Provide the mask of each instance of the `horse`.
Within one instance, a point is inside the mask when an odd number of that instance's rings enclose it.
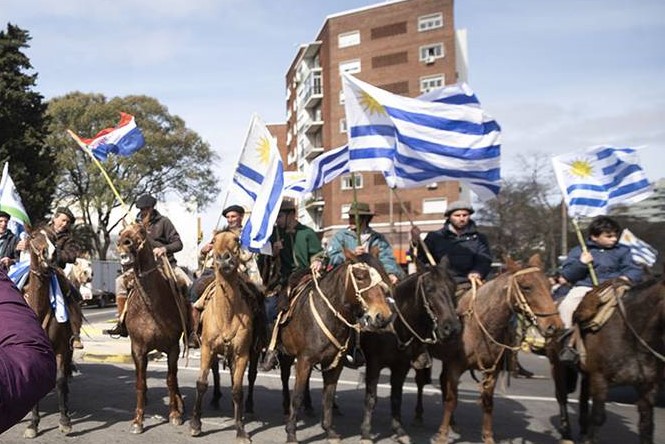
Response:
[[[246,299],[247,295],[242,294],[239,282],[241,278],[238,271],[240,246],[238,236],[231,231],[220,231],[215,234],[213,241],[215,281],[211,296],[202,315],[202,328],[200,370],[196,385],[197,393],[195,404],[190,422],[190,431],[192,436],[199,436],[201,432],[201,406],[203,397],[208,386],[208,375],[217,355],[222,355],[229,364],[232,384],[232,394],[236,432],[236,442],[243,443],[251,442],[244,428],[243,419],[243,393],[242,386],[244,373],[248,365],[253,336],[253,322],[254,314],[252,308]]]
[[[55,252],[54,241],[55,235],[48,226],[34,228],[29,235],[30,266],[28,282],[23,290],[26,301],[36,314],[48,336],[53,348],[56,359],[56,387],[60,417],[58,429],[64,434],[69,434],[72,429],[71,420],[69,412],[69,391],[68,378],[71,374],[73,351],[70,344],[72,329],[69,321],[61,323],[57,321],[50,300],[50,294],[51,276],[56,275],[61,289],[65,289],[68,283],[61,271],[54,264],[53,256]],[[24,438],[35,438],[38,433],[38,427],[40,419],[38,402],[32,409],[30,422],[24,433]]]
[[[377,386],[382,368],[389,367],[391,374],[391,401],[392,427],[396,440],[400,442],[410,442],[401,420],[402,389],[411,362],[427,345],[446,340],[460,332],[461,324],[456,312],[454,302],[455,284],[447,269],[447,260],[443,260],[438,266],[428,266],[409,276],[395,287],[395,310],[397,314],[391,333],[363,333],[360,337],[361,346],[366,359],[366,371],[365,380],[366,388],[364,412],[361,428],[361,443],[371,443],[371,425],[372,415],[377,399]]]
[[[183,424],[184,404],[179,389],[177,376],[179,351],[179,339],[186,330],[186,319],[187,307],[173,280],[156,260],[153,254],[153,247],[144,225],[139,223],[134,223],[123,229],[119,236],[117,246],[121,265],[134,275],[134,283],[130,286],[125,311],[125,323],[131,343],[131,352],[135,367],[136,383],[136,408],[130,431],[133,435],[142,433],[144,428],[144,413],[147,391],[146,377],[148,358],[148,353],[154,349],[167,354],[168,367],[166,380],[169,394],[169,420],[172,425],[179,425]]]
[[[333,400],[337,383],[343,367],[343,356],[348,346],[351,330],[362,331],[374,331],[384,329],[394,318],[389,280],[378,259],[370,254],[355,255],[346,250],[346,261],[319,278],[311,275],[302,280],[292,291],[289,309],[279,330],[281,346],[280,363],[283,388],[288,386],[291,365],[296,361],[296,376],[286,423],[287,443],[297,442],[296,435],[297,416],[306,393],[312,368],[317,364],[321,365],[323,378],[322,425],[329,443],[338,443],[342,440],[333,427]],[[285,404],[290,401],[287,388],[283,392]]]
[[[85,258],[78,257],[73,264],[68,264],[64,271],[66,276],[78,291],[81,285],[82,285],[92,281],[93,273],[91,262]]]
[[[663,376],[665,347],[665,281],[651,280],[632,288],[620,298],[615,298],[616,307],[604,325],[597,331],[582,331],[581,335],[586,355],[577,367],[559,361],[559,352],[562,346],[561,341],[553,341],[547,350],[551,364],[556,396],[559,406],[559,429],[563,442],[573,442],[567,407],[567,395],[575,390],[578,371],[581,375],[581,386],[579,400],[579,419],[581,443],[599,443],[598,432],[605,420],[605,404],[609,387],[621,385],[634,386],[638,395],[637,407],[639,414],[639,442],[645,444],[654,442],[653,410],[660,382]],[[590,319],[583,313],[596,311],[599,291],[608,286],[621,285],[620,281],[608,281],[587,294],[574,313],[574,319]],[[592,400],[591,414],[589,415],[589,396]]]
[[[482,373],[480,398],[483,411],[482,436],[484,444],[494,444],[492,420],[494,390],[498,375],[508,362],[509,356],[518,347],[511,347],[515,333],[511,321],[517,313],[523,315],[526,321],[525,326],[536,326],[542,336],[549,340],[561,329],[563,325],[551,296],[549,283],[539,256],[535,255],[528,260],[528,266],[523,268],[509,258],[506,262],[507,270],[477,289],[473,288],[465,293],[459,301],[457,311],[462,318],[463,327],[462,334],[430,346],[431,354],[442,361],[442,371],[439,378],[445,407],[442,421],[434,441],[442,444],[448,442],[453,413],[458,401],[458,386],[461,375],[467,370],[476,370]],[[422,390],[426,379],[417,375],[418,392],[416,410],[416,420],[422,420]]]

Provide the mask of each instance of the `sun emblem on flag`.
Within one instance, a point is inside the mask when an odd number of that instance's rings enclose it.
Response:
[[[569,172],[572,175],[580,178],[584,178],[589,177],[593,175],[593,168],[591,164],[587,160],[583,159],[578,159],[573,161],[570,165]]]
[[[268,164],[270,157],[270,140],[266,137],[261,137],[257,143],[257,151],[260,162],[264,164]]]
[[[366,111],[373,115],[374,114],[380,114],[385,115],[386,113],[384,107],[374,98],[368,93],[362,90],[359,100],[360,103]]]

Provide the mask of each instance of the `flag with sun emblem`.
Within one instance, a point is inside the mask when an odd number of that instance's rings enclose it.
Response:
[[[569,214],[574,217],[583,216],[591,217],[606,214],[612,206],[635,203],[649,197],[653,192],[653,186],[649,181],[640,165],[636,150],[631,148],[619,148],[600,146],[590,148],[584,151],[556,156],[552,158],[553,166],[558,183],[568,207]]]
[[[634,235],[629,229],[624,228],[620,237],[619,243],[628,246],[631,250],[631,254],[634,262],[652,267],[657,260],[658,252],[654,247]]]
[[[253,203],[251,213],[243,228],[241,236],[241,244],[252,251],[258,252],[267,242],[272,232],[282,200],[284,187],[284,175],[283,164],[275,140],[260,117],[254,115],[250,123],[250,127],[243,150],[233,177],[234,184],[244,191]]]
[[[464,84],[440,88],[417,98],[410,98],[396,95],[361,81],[348,74],[343,74],[343,81],[351,171],[383,171],[389,186],[403,188],[423,185],[441,180],[455,180],[466,183],[482,200],[498,195],[500,184],[500,128],[496,121],[483,110],[473,92]]]

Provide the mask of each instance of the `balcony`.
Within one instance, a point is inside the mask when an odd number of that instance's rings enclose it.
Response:
[[[313,135],[322,129],[324,123],[322,116],[322,112],[320,108],[318,108],[314,110],[314,112],[309,114],[309,118],[307,122],[306,122],[304,126],[305,130],[304,132],[309,135]]]
[[[310,145],[306,147],[305,146],[304,153],[303,151],[304,156],[307,161],[311,161],[320,155],[324,150],[324,148],[320,146],[314,146]]]
[[[310,109],[316,107],[321,101],[323,97],[322,79],[320,69],[319,69],[310,73],[307,77],[304,84],[305,91],[302,97],[302,103],[305,109]]]
[[[313,192],[310,198],[305,201],[304,205],[306,210],[310,212],[322,212],[325,204],[323,197],[322,190],[317,190]]]

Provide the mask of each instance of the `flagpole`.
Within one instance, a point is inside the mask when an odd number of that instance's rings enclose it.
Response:
[[[584,253],[588,252],[588,250],[578,223],[578,218],[574,217],[572,220],[578,239],[582,252]],[[598,284],[598,280],[595,271],[593,267],[593,262],[587,263],[587,265],[592,283],[596,287]]]
[[[396,188],[392,187],[389,187],[392,193],[397,199],[399,203],[403,213],[406,215],[411,227],[415,227],[415,225],[408,210],[406,208],[404,204],[399,196],[396,191]],[[424,252],[431,266],[435,266],[436,262],[433,257],[429,249],[420,236],[418,241]]]
[[[102,173],[107,182],[115,196],[118,200],[122,206],[123,210],[126,214],[125,215],[129,213],[129,209],[127,205],[122,198],[112,182],[108,174],[99,161],[89,149],[87,145],[71,130],[67,128],[67,133],[74,139],[82,150],[89,155],[92,160]]]
[[[358,247],[362,245],[361,240],[361,230],[360,226],[358,210],[357,205],[358,207],[357,195],[356,180],[355,172],[351,172],[352,187],[353,193],[353,201],[351,205],[350,211],[355,207],[355,213],[354,218],[356,227],[357,243]]]

